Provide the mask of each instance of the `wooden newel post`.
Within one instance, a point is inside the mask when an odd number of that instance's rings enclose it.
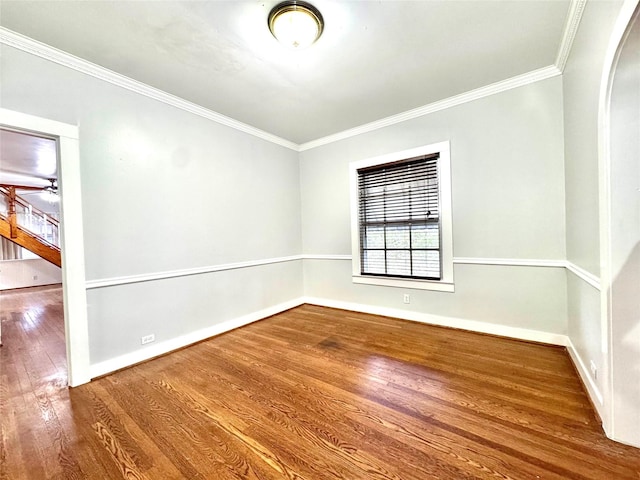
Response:
[[[9,193],[9,209],[8,211],[10,227],[10,238],[17,238],[18,234],[17,220],[16,211],[16,194],[15,187],[8,187]]]

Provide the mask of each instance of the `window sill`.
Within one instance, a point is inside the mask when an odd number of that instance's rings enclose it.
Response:
[[[352,275],[352,279],[353,283],[374,285],[414,289],[440,291],[443,292],[454,292],[454,284],[451,282],[438,281],[418,280],[394,278],[370,276],[358,275]]]

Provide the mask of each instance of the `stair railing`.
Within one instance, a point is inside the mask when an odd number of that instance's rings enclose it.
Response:
[[[36,208],[15,193],[16,186],[2,185],[0,188],[0,215],[5,216],[9,222],[11,230],[11,238],[17,238],[17,232],[19,226],[37,237],[44,242],[59,249],[59,224],[58,220]]]

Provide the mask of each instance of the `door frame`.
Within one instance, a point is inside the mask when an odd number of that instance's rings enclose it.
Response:
[[[61,245],[65,336],[69,387],[74,387],[91,381],[90,370],[89,341],[85,275],[83,227],[79,145],[79,132],[77,126],[71,125],[6,109],[0,108],[0,126],[51,137],[57,139],[58,155],[58,180],[61,212],[60,235]]]
[[[613,341],[613,320],[611,298],[611,289],[613,278],[612,266],[611,235],[612,230],[611,217],[611,98],[614,78],[619,58],[632,25],[636,10],[640,4],[640,0],[625,0],[621,8],[610,38],[604,60],[600,86],[598,120],[599,195],[600,251],[601,308],[600,310],[602,343],[601,348],[606,364],[604,383],[604,404],[603,427],[609,438],[616,439],[616,417],[614,397],[616,394],[613,381],[615,373],[614,369],[613,352],[616,347]]]

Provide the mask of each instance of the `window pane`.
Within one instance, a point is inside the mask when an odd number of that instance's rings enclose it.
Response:
[[[430,155],[358,169],[360,245],[361,272],[379,275],[441,279],[440,252],[440,227],[438,223],[440,208],[438,181],[438,155]]]
[[[384,227],[367,227],[364,240],[364,248],[384,248]]]
[[[411,229],[412,240],[412,248],[439,248],[439,226],[436,224],[431,224],[427,225],[413,225]]]
[[[409,226],[400,226],[398,227],[387,227],[386,232],[386,248],[410,248],[409,237]]]
[[[413,261],[413,275],[422,277],[441,278],[440,269],[440,251],[413,251],[412,259]]]
[[[385,274],[385,251],[372,251],[364,250],[363,253],[363,263],[362,267],[363,273],[380,274]]]
[[[410,260],[411,256],[410,251],[406,250],[407,251],[387,251],[387,273],[391,275],[402,275],[409,276],[411,275]]]

